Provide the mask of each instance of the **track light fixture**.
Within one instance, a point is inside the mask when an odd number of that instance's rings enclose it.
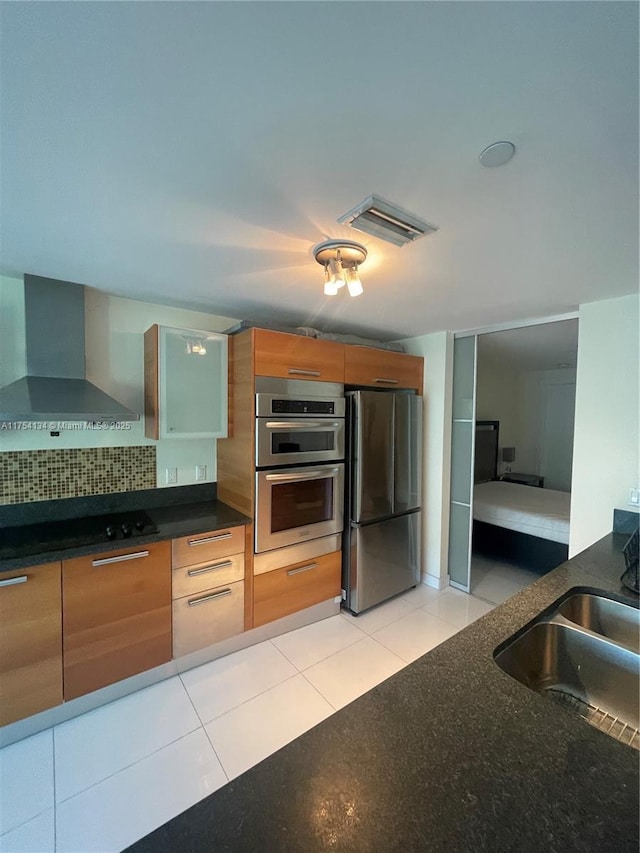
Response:
[[[353,241],[343,240],[328,240],[316,245],[313,250],[316,261],[324,267],[324,295],[334,296],[345,283],[350,296],[354,297],[363,293],[363,287],[359,277],[358,267],[367,259],[367,248],[361,244]]]

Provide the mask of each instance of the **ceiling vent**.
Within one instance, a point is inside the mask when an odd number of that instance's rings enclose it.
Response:
[[[380,197],[372,194],[354,208],[338,218],[339,223],[348,225],[398,246],[403,246],[437,230],[437,227],[428,223],[415,215]]]

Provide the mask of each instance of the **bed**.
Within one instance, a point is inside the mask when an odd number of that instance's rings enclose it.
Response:
[[[493,481],[474,485],[474,493],[473,516],[475,520],[547,540],[568,545],[569,541],[569,527],[570,493],[500,481]]]
[[[497,474],[499,423],[495,421],[479,421],[476,425],[476,449],[473,503],[473,551],[492,557],[510,560],[541,573],[550,571],[568,558],[570,507],[570,493],[500,481]]]

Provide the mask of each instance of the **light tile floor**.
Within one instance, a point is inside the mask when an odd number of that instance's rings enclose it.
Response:
[[[490,559],[477,554],[473,554],[471,564],[471,591],[473,595],[478,596],[494,604],[500,604],[541,577],[540,575],[522,568],[515,564],[505,560]]]
[[[104,853],[119,851],[206,796],[419,657],[493,608],[488,602],[452,589],[437,591],[422,585],[360,616],[342,613],[212,662],[148,688],[0,750],[0,853]]]

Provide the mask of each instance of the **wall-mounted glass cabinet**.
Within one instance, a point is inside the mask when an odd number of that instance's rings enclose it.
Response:
[[[145,435],[150,438],[189,438],[196,439],[225,437],[228,433],[227,385],[228,381],[228,335],[200,330],[183,329],[154,325],[145,334]]]

